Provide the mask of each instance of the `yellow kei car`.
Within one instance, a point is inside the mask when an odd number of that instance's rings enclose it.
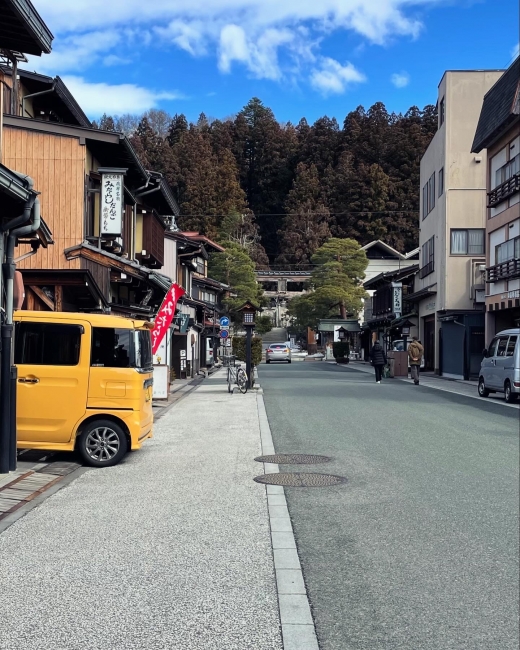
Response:
[[[76,449],[88,464],[98,467],[105,467],[117,464],[129,450],[139,449],[144,440],[152,436],[153,416],[152,410],[153,362],[151,344],[150,323],[109,315],[74,313],[17,311],[15,315],[15,364],[17,368],[17,448],[68,451]]]

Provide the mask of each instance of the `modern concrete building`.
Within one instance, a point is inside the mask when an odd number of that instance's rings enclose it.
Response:
[[[472,148],[473,152],[479,154],[487,148],[487,188],[488,192],[486,230],[486,346],[490,343],[495,333],[508,328],[520,326],[520,56],[489,91],[485,97]]]
[[[483,70],[479,71],[446,71],[438,87],[438,130],[421,161],[420,180],[421,199],[420,220],[420,270],[416,280],[414,293],[406,298],[418,305],[420,337],[424,345],[426,368],[448,377],[465,378],[478,375],[482,350],[485,344],[484,329],[484,274],[486,259],[485,236],[486,210],[486,152],[471,154],[472,144],[484,96],[503,74],[502,70]]]

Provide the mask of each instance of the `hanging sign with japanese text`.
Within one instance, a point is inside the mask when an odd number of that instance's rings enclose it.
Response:
[[[185,294],[185,290],[174,282],[165,297],[156,317],[154,327],[152,331],[152,352],[155,354],[169,327],[174,317],[177,302],[181,296]]]
[[[117,236],[122,236],[122,220],[124,205],[124,172],[127,170],[103,168],[99,170],[101,174],[100,229],[100,236],[108,235]]]
[[[402,316],[402,283],[396,283],[392,283],[392,293],[393,299],[392,310],[396,319]]]

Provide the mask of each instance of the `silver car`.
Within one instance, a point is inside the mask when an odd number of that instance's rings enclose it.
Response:
[[[276,343],[270,344],[266,351],[266,363],[268,364],[272,361],[286,361],[291,364],[291,351],[289,347],[284,343]]]
[[[488,348],[484,350],[484,358],[481,363],[481,367],[479,377],[478,392],[481,397],[486,397],[492,392],[503,392],[507,403],[516,401],[520,392],[520,328],[513,328],[498,333],[493,339]]]

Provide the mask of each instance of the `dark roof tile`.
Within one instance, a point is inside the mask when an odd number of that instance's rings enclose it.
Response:
[[[481,112],[472,147],[472,152],[478,153],[483,149],[489,147],[506,129],[519,120],[518,105],[518,95],[520,91],[520,58],[519,56],[502,76],[485,95]]]

